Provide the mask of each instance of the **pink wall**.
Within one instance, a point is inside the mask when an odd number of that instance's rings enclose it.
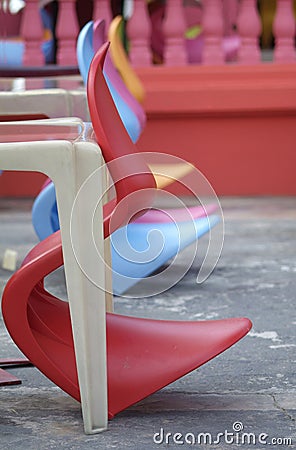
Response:
[[[248,66],[189,66],[177,68],[173,71],[168,67],[144,68],[137,70],[146,88],[145,108],[148,116],[148,122],[137,147],[142,151],[160,151],[178,156],[195,164],[207,177],[219,195],[296,195],[296,184],[295,171],[296,163],[295,140],[296,108],[296,64],[271,64]],[[4,173],[0,178],[0,196],[11,195],[27,196],[36,194],[43,181],[42,175],[38,177],[25,174],[15,174]]]
[[[251,66],[223,66],[178,68],[173,72],[168,68],[159,66],[157,75],[151,68],[137,70],[147,89],[145,108],[148,115],[148,123],[140,139],[138,147],[143,151],[160,150],[183,158],[193,163],[207,176],[219,195],[296,195],[295,169],[296,165],[295,138],[296,110],[296,64],[271,64]]]

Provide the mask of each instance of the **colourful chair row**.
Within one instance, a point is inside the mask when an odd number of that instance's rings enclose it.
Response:
[[[143,278],[151,274],[179,252],[210,230],[219,220],[218,216],[204,217],[216,210],[216,205],[210,205],[205,208],[201,206],[194,207],[185,212],[181,209],[177,210],[164,210],[161,215],[154,210],[149,211],[142,217],[141,222],[147,222],[145,226],[143,223],[134,223],[132,227],[132,233],[126,229],[112,235],[111,244],[111,255],[113,274],[113,294],[121,295]],[[139,132],[144,123],[145,112],[129,92],[117,73],[108,54],[107,54],[104,75],[108,87],[121,119],[133,142],[138,138]],[[59,225],[54,186],[51,181],[41,192],[34,203],[32,214],[33,225],[39,238],[43,239],[59,229]],[[85,83],[87,83],[88,72],[94,53],[94,48],[103,44],[104,34],[104,21],[99,20],[94,24],[90,21],[82,30],[77,41],[77,55],[81,74]],[[156,243],[152,245],[149,254],[145,253],[146,260],[137,261],[137,253],[151,231],[157,231],[161,234],[164,246],[162,251]],[[178,169],[178,176],[193,169],[189,164],[174,164]],[[167,177],[167,183],[171,181],[173,177]],[[156,178],[157,185],[160,185],[159,178]],[[194,221],[194,226],[189,222]],[[124,99],[128,99],[129,103]]]
[[[244,336],[251,328],[250,320],[243,318],[196,322],[160,321],[105,314],[104,292],[98,285],[104,286],[105,272],[103,235],[106,239],[109,234],[128,222],[130,216],[152,207],[156,185],[153,175],[140,154],[136,152],[118,116],[105,82],[102,69],[107,46],[104,46],[95,56],[91,65],[88,83],[88,99],[94,132],[99,146],[92,140],[90,132],[80,121],[42,121],[19,124],[1,124],[0,165],[3,169],[33,170],[46,172],[55,182],[61,230],[42,241],[30,253],[23,264],[6,285],[3,296],[2,307],[5,323],[13,339],[30,361],[55,383],[76,399],[81,400],[85,431],[90,434],[107,428],[107,410],[110,417],[203,364],[228,348]],[[69,305],[46,291],[43,284],[43,278],[63,264],[64,258]],[[115,183],[116,199],[109,201],[104,207],[96,200],[102,196],[102,180],[94,165],[100,167],[100,148]],[[98,246],[95,251],[91,241],[91,222],[84,219],[91,216],[95,206],[97,216],[94,224]],[[70,216],[78,195],[75,215]],[[93,274],[82,271],[86,264]],[[90,279],[94,273],[97,277],[97,284]],[[96,260],[98,252],[103,258]],[[70,233],[73,226],[77,233]]]

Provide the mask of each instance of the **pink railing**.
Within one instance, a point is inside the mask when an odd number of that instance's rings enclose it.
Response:
[[[194,6],[186,6],[186,0],[167,0],[163,12],[164,18],[161,23],[158,10],[151,15],[153,29],[153,20],[157,20],[159,40],[163,46],[157,46],[157,40],[154,50],[157,54],[156,60],[163,60],[163,64],[172,65],[182,65],[188,63],[217,64],[223,64],[229,61],[245,64],[257,63],[261,61],[261,52],[259,46],[259,40],[262,28],[256,0],[205,0]],[[277,5],[273,27],[273,31],[275,38],[275,46],[273,61],[282,62],[290,62],[295,61],[295,20],[293,10],[293,0],[277,0]],[[196,22],[200,27],[201,33],[193,39],[184,39],[184,31],[186,27],[192,26],[192,19],[194,15],[200,21]],[[138,40],[143,40],[143,35],[129,35],[127,27],[127,32],[130,42],[131,53]],[[138,61],[134,56],[133,61],[134,66],[143,66],[143,56]],[[147,10],[146,4],[143,0],[140,4],[143,10]],[[153,58],[150,53],[146,58],[150,63]],[[184,53],[181,48],[185,48]]]
[[[230,61],[242,64],[253,64],[261,61],[261,53],[259,42],[262,28],[256,0],[204,0],[199,2],[188,0],[166,0],[166,5],[149,11],[146,0],[133,0],[133,14],[127,22],[126,32],[129,40],[129,56],[133,66],[150,66],[155,60],[166,65],[185,65],[189,63],[210,65],[223,64]],[[295,19],[293,9],[293,0],[277,0],[277,6],[273,23],[273,32],[275,39],[275,46],[273,54],[273,62],[295,62]],[[75,48],[79,28],[76,12],[76,0],[59,0],[59,11],[56,32],[58,42],[57,63],[62,66],[77,65]],[[24,65],[39,66],[45,61],[41,50],[42,30],[38,0],[27,0],[22,16],[21,34],[25,42]],[[108,25],[112,18],[110,0],[93,0],[93,19],[104,18]],[[188,35],[189,31],[199,33],[194,37]]]

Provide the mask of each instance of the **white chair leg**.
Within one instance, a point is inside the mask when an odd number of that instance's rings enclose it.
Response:
[[[99,146],[82,135],[84,126],[79,120],[69,119],[69,130],[64,130],[65,120],[0,124],[1,141],[10,140],[14,133],[18,141],[27,139],[30,135],[34,137],[34,126],[39,142],[6,142],[0,144],[0,167],[6,170],[29,170],[44,172],[55,182],[61,230],[66,279],[72,326],[85,432],[89,434],[100,432],[107,428],[108,418],[107,395],[106,336],[105,275],[102,202],[96,204],[102,193],[102,181],[99,172],[94,175],[92,184],[85,183],[85,188],[79,196],[82,202],[76,202],[75,213],[71,220],[72,209],[76,195],[86,179],[94,170],[102,164],[102,158]],[[96,205],[96,220],[93,224],[93,231],[96,241],[96,250],[100,257],[95,253],[86,226],[85,216],[89,213],[88,205]],[[97,276],[95,284],[83,269],[84,264],[90,264]],[[83,137],[81,141],[74,139],[74,128],[78,128],[76,139]],[[70,232],[73,225],[76,231],[74,239]],[[46,128],[44,124],[52,125],[53,129]],[[60,140],[46,142],[48,138]]]

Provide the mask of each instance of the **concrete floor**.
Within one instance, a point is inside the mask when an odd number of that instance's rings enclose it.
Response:
[[[296,198],[279,198],[235,199],[222,199],[225,221],[225,242],[223,252],[215,271],[205,283],[199,286],[195,284],[197,261],[180,282],[168,291],[153,298],[141,299],[116,299],[116,312],[130,315],[159,318],[187,320],[216,319],[237,316],[247,316],[253,321],[253,328],[247,337],[221,355],[192,373],[120,414],[110,421],[108,431],[96,436],[84,436],[79,404],[56,387],[34,368],[10,369],[22,379],[22,386],[0,387],[0,449],[91,449],[128,448],[144,450],[161,447],[168,448],[185,448],[220,449],[235,448],[258,449],[296,447],[296,405],[295,372],[296,346],[295,334],[296,322],[295,306],[296,288]],[[32,229],[30,213],[31,200],[16,201],[0,199],[0,258],[7,247],[17,251],[20,261],[37,240]],[[19,352],[10,339],[0,318],[1,357],[17,356]],[[60,295],[65,294],[63,275],[60,271],[49,280],[50,287]],[[12,273],[0,268],[0,291]],[[205,445],[202,433],[210,433]],[[243,431],[234,434],[234,428],[240,430],[243,425]],[[185,265],[187,252],[181,257]],[[242,444],[243,432],[247,433]],[[164,438],[159,434],[163,428]]]

